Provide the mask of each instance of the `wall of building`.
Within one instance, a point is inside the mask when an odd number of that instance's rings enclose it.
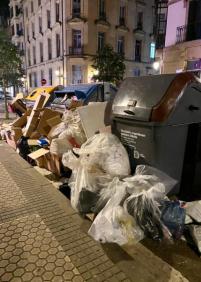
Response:
[[[187,7],[188,9],[187,1],[185,0],[178,0],[180,1],[172,2],[174,1],[169,1],[168,12],[167,25],[166,34],[165,47],[167,47],[175,44],[176,43],[176,39],[177,27],[183,26],[186,25],[187,21]]]

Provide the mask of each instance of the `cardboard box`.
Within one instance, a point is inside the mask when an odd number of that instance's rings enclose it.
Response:
[[[42,168],[46,168],[47,163],[46,159],[46,155],[51,153],[49,153],[49,150],[41,148],[41,149],[38,150],[28,155],[28,157],[32,159],[33,160],[35,160],[37,165]]]
[[[41,134],[36,131],[33,131],[30,136],[30,139],[37,139],[38,140],[41,136]]]
[[[19,100],[15,100],[13,103],[13,100],[11,104],[13,108],[18,110],[22,113],[25,113],[27,109],[26,110],[26,105],[23,103],[21,99],[17,99]]]
[[[14,127],[16,128],[12,128],[11,132],[11,136],[12,136],[14,141],[16,142],[22,137],[23,133],[22,134],[22,129],[18,127]]]
[[[38,139],[28,139],[27,142],[29,146],[37,146],[38,144]]]
[[[53,126],[52,124],[51,126],[51,119],[55,119],[53,121],[54,124],[56,118],[57,125],[59,122],[58,123],[59,119],[61,123],[60,113],[57,112],[49,109],[44,109],[43,113],[41,113],[41,116],[40,121],[38,125],[37,130],[41,135],[47,136],[49,132]],[[47,122],[48,120],[49,122],[49,123]]]
[[[52,118],[51,118],[46,121],[47,123],[51,128],[60,123],[61,123],[61,117],[60,116],[56,116]]]
[[[15,127],[19,127],[21,128],[25,126],[27,122],[27,116],[28,116],[30,115],[32,110],[30,109],[29,109],[22,115],[24,116],[22,116],[12,123],[12,126]]]
[[[40,94],[37,98],[34,105],[33,109],[34,111],[40,109],[42,109],[45,101],[46,99],[46,95],[42,94]]]

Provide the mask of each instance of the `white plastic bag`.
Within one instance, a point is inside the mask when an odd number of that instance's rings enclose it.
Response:
[[[81,147],[80,149],[74,149],[75,152],[80,155],[82,163],[88,166],[88,167],[93,166],[97,166],[108,174],[112,176],[126,176],[130,174],[130,167],[128,155],[126,150],[120,142],[117,137],[110,133],[101,133],[95,135],[87,140]]]
[[[61,156],[69,150],[71,150],[73,147],[69,142],[67,138],[57,138],[53,139],[50,145],[50,151],[51,153],[56,155]]]
[[[143,233],[140,228],[136,224],[134,218],[128,214],[122,206],[122,204],[127,196],[126,186],[122,182],[118,180],[118,184],[115,179],[115,185],[118,185],[116,192],[110,199],[106,205],[103,209],[97,216],[89,229],[88,234],[94,238],[95,240],[103,243],[110,242],[116,243],[122,245],[129,243],[137,242],[143,239]]]

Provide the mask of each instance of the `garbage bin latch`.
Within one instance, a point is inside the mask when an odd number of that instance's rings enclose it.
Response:
[[[123,111],[126,113],[130,115],[135,115],[135,114],[134,110],[137,103],[137,100],[129,100],[127,105],[127,109]]]

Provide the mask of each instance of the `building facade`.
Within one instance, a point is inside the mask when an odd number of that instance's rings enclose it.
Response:
[[[152,73],[152,60],[150,56],[151,47],[153,52],[154,44],[153,39],[154,1],[150,0],[52,0],[10,0],[11,16],[11,25],[13,33],[13,40],[25,54],[25,63],[27,74],[28,88],[36,87],[41,85],[41,80],[45,79],[48,84],[67,84],[86,83],[91,82],[94,71],[91,66],[93,55],[106,44],[111,44],[116,52],[123,53],[125,57],[126,71],[125,76],[138,76]]]
[[[168,7],[167,27],[166,30],[165,47],[157,52],[157,56],[160,61],[161,73],[173,73],[185,71],[201,71],[201,27],[200,23],[201,13],[201,1],[197,0],[173,0],[169,0]]]

